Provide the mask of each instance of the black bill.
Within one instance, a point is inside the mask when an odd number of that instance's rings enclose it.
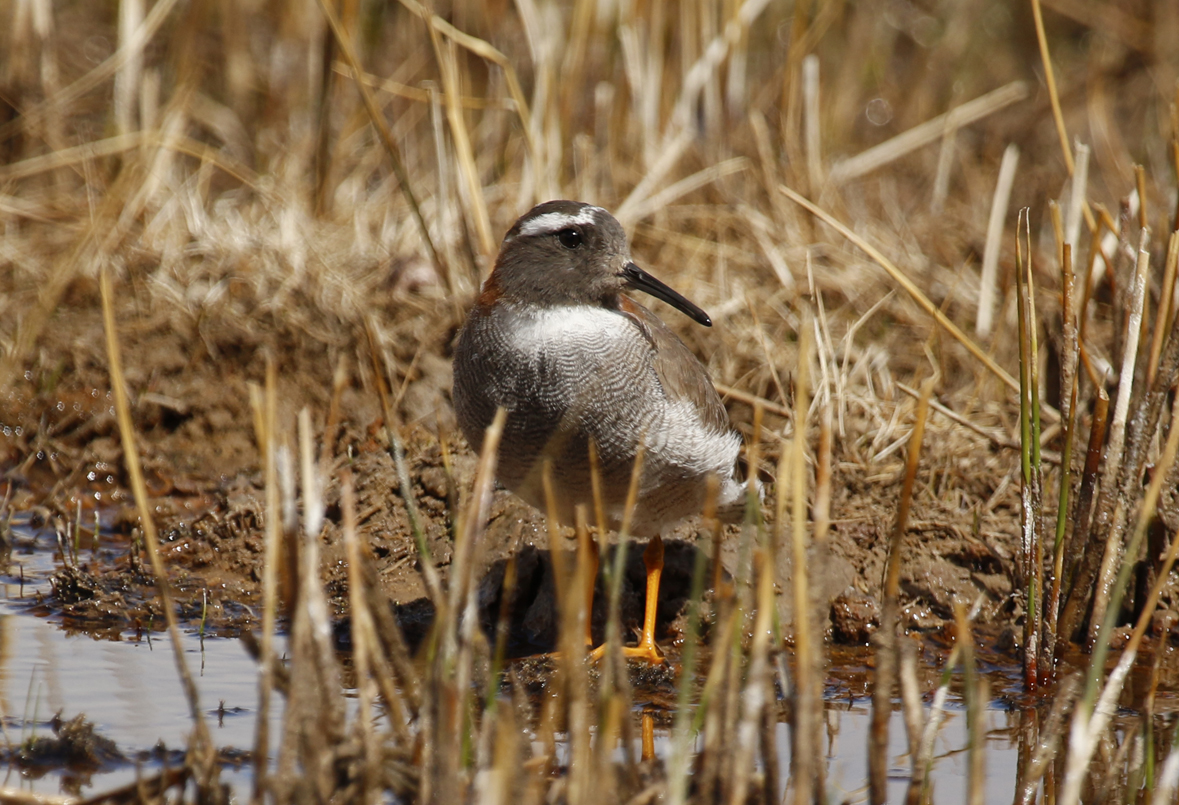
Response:
[[[624,268],[622,274],[626,279],[629,287],[634,289],[643,291],[675,307],[700,324],[710,327],[712,323],[708,314],[681,294],[646,272],[632,262],[628,262]]]

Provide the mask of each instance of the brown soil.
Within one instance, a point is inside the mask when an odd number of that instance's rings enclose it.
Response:
[[[245,291],[214,315],[179,326],[174,315],[158,316],[134,293],[119,298],[120,334],[135,422],[157,525],[182,615],[216,633],[231,634],[257,626],[265,521],[264,492],[250,402],[250,384],[263,382],[267,354],[277,365],[280,433],[294,434],[295,415],[308,405],[318,434],[322,434],[337,362],[351,370],[339,402],[341,423],[326,491],[327,519],[322,540],[324,582],[341,619],[348,609],[338,479],[349,471],[357,488],[359,525],[369,557],[411,640],[421,636],[431,616],[406,507],[385,436],[361,322],[312,321],[314,305],[294,306],[278,317],[261,310]],[[77,563],[60,571],[46,606],[74,627],[116,631],[163,625],[144,559],[127,541],[138,521],[124,472],[94,284],[78,282],[46,330],[38,354],[4,399],[0,464],[13,487],[13,508],[30,510],[64,532],[81,512],[83,534]],[[909,628],[936,634],[952,616],[954,603],[981,604],[978,624],[1015,636],[1022,614],[1011,591],[1018,525],[1018,455],[933,415],[903,558],[904,613]],[[471,483],[476,457],[451,427],[449,351],[457,323],[450,305],[399,290],[375,301],[375,309],[399,312],[387,326],[384,359],[402,386],[395,392],[414,495],[430,553],[445,575],[451,556],[451,514]],[[902,475],[901,450],[876,461],[866,459],[909,431],[911,400],[904,396],[887,403],[893,431],[836,439],[831,532],[822,544],[812,546],[810,566],[822,610],[832,614],[830,636],[838,642],[863,644],[873,630],[886,549]],[[513,652],[522,655],[553,647],[553,587],[545,519],[507,491],[496,491],[482,542],[486,571],[479,594],[486,624],[494,621],[507,556],[518,556],[518,586],[511,611]],[[688,591],[696,551],[713,551],[694,523],[685,523],[669,543],[659,621],[663,638],[673,637]],[[645,582],[640,550],[631,550],[623,599],[625,621],[637,628]],[[738,572],[740,529],[730,527],[720,557],[728,575]],[[785,592],[790,573],[789,550],[780,550],[778,582]],[[763,475],[777,462],[777,439],[763,447]],[[748,433],[749,409],[730,401],[733,420]],[[771,482],[763,513],[772,534],[775,491]],[[99,552],[90,549],[96,512],[103,522]],[[779,596],[784,623],[790,623],[789,594]],[[600,595],[594,619],[599,635],[605,606]],[[778,432],[784,421],[767,415],[767,432]],[[849,431],[860,421],[850,407]]]

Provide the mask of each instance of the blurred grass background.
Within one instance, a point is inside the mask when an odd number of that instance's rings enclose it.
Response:
[[[1146,246],[1146,331],[1170,331],[1163,255],[1177,219],[1179,8],[1172,0],[1044,0],[1042,44],[1034,3],[957,2],[576,2],[336,3],[201,0],[73,4],[6,0],[0,85],[0,381],[14,407],[104,364],[86,322],[97,320],[99,272],[114,277],[114,308],[142,350],[129,363],[132,385],[147,387],[156,370],[204,363],[212,374],[261,376],[259,346],[268,346],[289,382],[325,408],[335,359],[351,355],[361,387],[374,390],[366,331],[383,350],[401,421],[446,429],[449,345],[508,225],[537,201],[568,196],[604,205],[624,222],[640,262],[706,308],[718,325],[711,332],[667,319],[708,364],[744,434],[766,439],[765,465],[784,457],[801,354],[811,380],[808,444],[829,416],[835,455],[832,512],[879,521],[882,496],[892,502],[915,408],[897,380],[936,376],[937,398],[975,429],[932,416],[925,443],[936,445],[930,481],[915,492],[935,512],[968,532],[989,529],[1015,540],[1019,402],[1009,382],[1019,362],[1015,211],[1027,207],[1034,296],[1044,334],[1032,362],[1049,367],[1063,363],[1060,240],[1092,290],[1081,312],[1091,386],[1105,385],[1122,364],[1136,248]],[[469,693],[446,674],[475,662],[468,654],[441,657],[420,697],[410,672],[400,671],[421,733],[389,737],[405,797],[419,784],[447,798],[476,779],[508,799],[522,745],[492,753],[492,729],[518,737],[512,715],[477,726],[464,720]],[[754,746],[765,700],[742,710],[736,696],[772,693],[771,645],[735,643],[731,661],[710,668],[730,705],[712,702],[710,746]],[[742,801],[752,786],[752,755],[737,763],[704,754],[701,796]],[[781,191],[783,185],[811,200],[898,266],[916,293]],[[565,719],[589,718],[590,698],[582,680],[550,715],[548,741]],[[1009,376],[1004,379],[932,320],[934,310],[969,333]],[[593,799],[594,769],[613,769],[607,752],[567,780],[569,801]],[[607,690],[594,712],[616,719],[630,701]],[[170,362],[142,362],[148,338],[179,352]],[[1043,370],[1046,410],[1061,409],[1061,387]],[[645,797],[633,770],[605,787]],[[1135,482],[1162,445],[1147,438]],[[1060,431],[1047,422],[1044,446],[1059,453]],[[753,615],[749,590],[729,622]],[[750,400],[766,410],[763,431],[755,431]],[[673,776],[672,801],[689,795]],[[1058,236],[1049,201],[1063,211]],[[1144,352],[1127,368],[1146,373]],[[1050,77],[1060,91],[1054,116]]]
[[[0,133],[5,230],[3,338],[6,379],[30,355],[40,329],[74,279],[112,260],[144,282],[151,299],[199,317],[216,315],[226,287],[280,311],[295,294],[311,300],[316,316],[352,319],[391,286],[453,301],[430,312],[458,319],[510,222],[535,202],[568,195],[618,211],[644,260],[710,308],[737,313],[756,305],[773,344],[794,341],[788,309],[800,292],[820,292],[831,315],[855,320],[883,296],[889,285],[878,271],[776,191],[782,182],[832,210],[900,262],[941,308],[965,322],[976,314],[984,238],[1000,157],[1011,143],[1021,155],[1008,210],[1030,206],[1034,231],[1046,231],[1046,201],[1064,194],[1069,172],[1050,111],[1030,3],[652,2],[463,2],[431,8],[405,3],[342,2],[335,7],[406,169],[406,186],[418,202],[439,259],[433,259],[325,18],[315,3],[138,2],[66,5],[24,0],[8,3]],[[1153,214],[1160,223],[1174,210],[1173,126],[1179,13],[1169,2],[1108,3],[1050,0],[1044,15],[1068,135],[1093,149],[1086,194],[1113,210],[1133,189],[1133,163],[1144,164]],[[772,376],[745,314],[720,331],[729,342],[713,362],[719,378],[771,397]],[[952,117],[921,147],[873,158],[867,150],[1004,86],[1009,90],[966,125]],[[883,311],[896,324],[926,324],[907,300],[892,298]],[[895,348],[892,369],[906,373],[924,357]]]

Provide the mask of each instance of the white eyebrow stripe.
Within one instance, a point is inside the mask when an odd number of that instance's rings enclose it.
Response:
[[[595,207],[586,207],[575,215],[558,212],[552,212],[546,213],[526,222],[521,226],[519,234],[523,236],[531,236],[554,233],[578,225],[589,225],[595,223],[595,215],[599,208]]]

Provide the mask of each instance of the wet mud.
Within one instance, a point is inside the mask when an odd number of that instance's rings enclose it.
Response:
[[[307,406],[321,445],[333,400],[331,379],[339,365],[347,372],[336,406],[324,494],[327,510],[322,536],[322,578],[338,619],[341,646],[347,646],[347,570],[343,548],[340,478],[348,474],[356,488],[358,525],[367,561],[412,646],[423,638],[434,615],[422,580],[420,555],[381,413],[366,334],[360,322],[321,322],[313,328],[297,310],[289,319],[266,315],[236,318],[228,312],[183,326],[128,297],[120,302],[121,338],[138,444],[146,471],[152,507],[180,616],[211,635],[233,636],[258,627],[267,511],[250,394],[265,378],[267,359],[276,366],[281,438],[293,446],[296,413]],[[115,633],[163,628],[162,612],[142,549],[110,393],[100,318],[86,287],[78,287],[34,360],[0,400],[0,469],[8,496],[7,511],[27,514],[33,525],[58,531],[61,566],[38,606],[70,629]],[[1023,617],[1014,586],[1018,525],[1017,455],[933,421],[902,557],[903,620],[912,633],[936,639],[951,623],[955,602],[977,609],[976,627],[990,631],[1013,664]],[[438,302],[439,310],[387,322],[379,357],[392,378],[395,418],[404,442],[413,507],[418,515],[424,544],[445,581],[452,555],[454,519],[470,489],[476,458],[452,425],[449,355],[457,319]],[[831,645],[864,646],[876,626],[887,542],[902,478],[900,461],[869,462],[851,439],[835,447],[830,533],[810,548],[808,570]],[[508,613],[510,657],[521,658],[552,650],[556,631],[551,548],[564,551],[572,563],[576,541],[567,529],[553,547],[542,515],[504,490],[496,491],[480,544],[479,617],[490,636],[501,611]],[[715,560],[728,580],[741,574],[740,527],[728,527],[715,558],[713,540],[692,520],[668,537],[657,636],[672,648],[681,632],[696,556],[703,551],[711,579]],[[630,547],[621,600],[626,640],[641,624],[645,577],[640,544]],[[772,478],[779,442],[765,441],[761,469],[771,481],[763,508],[764,534],[783,539],[773,520],[775,493]],[[602,638],[606,603],[600,576],[592,623],[596,640]],[[777,551],[777,580],[782,593],[792,576],[788,550]],[[735,425],[748,432],[751,413],[741,402],[728,402]],[[502,580],[512,556],[518,581],[505,607]],[[791,622],[789,595],[778,595],[782,624]],[[764,432],[776,433],[784,421],[768,414]],[[613,545],[604,545],[602,568],[612,559]],[[1160,628],[1169,632],[1177,619],[1160,618]],[[285,570],[280,569],[286,597],[292,596]],[[405,301],[389,298],[386,310]]]

